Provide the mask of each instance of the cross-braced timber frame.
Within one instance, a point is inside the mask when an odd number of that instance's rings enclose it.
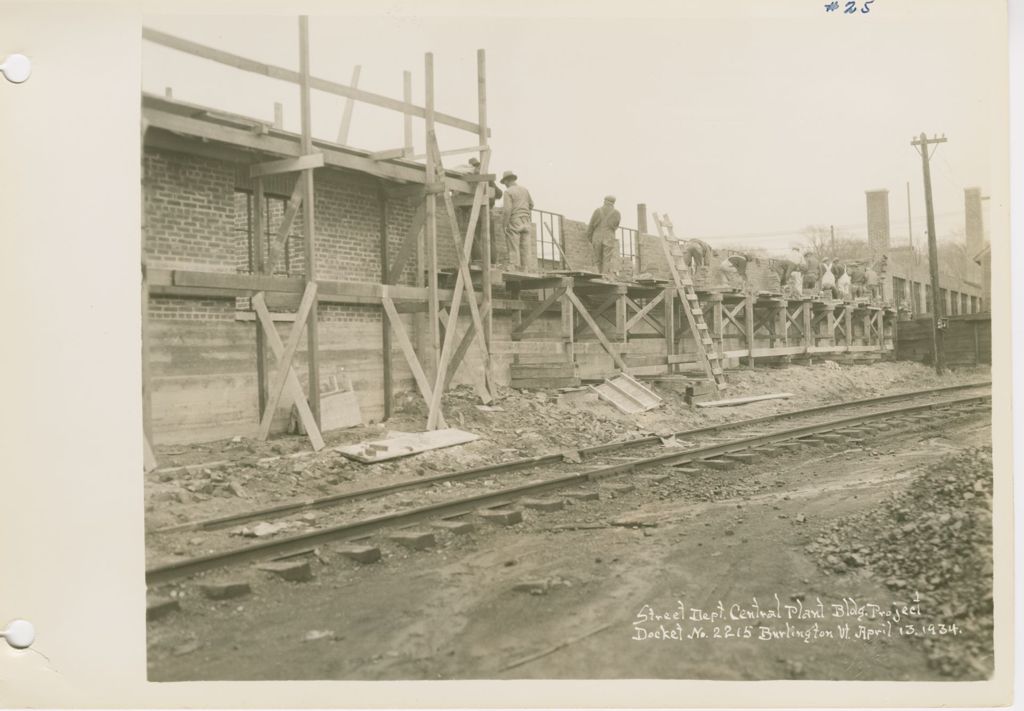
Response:
[[[266,177],[295,174],[287,209],[264,257],[262,248],[254,250],[253,274],[229,274],[187,270],[147,270],[143,252],[143,385],[146,443],[151,442],[146,311],[149,296],[249,296],[255,313],[260,422],[259,437],[266,439],[278,403],[292,401],[315,450],[322,447],[317,306],[323,302],[376,304],[381,307],[385,416],[391,415],[393,341],[404,356],[428,408],[427,428],[445,427],[441,396],[469,349],[476,344],[485,366],[477,388],[484,403],[494,397],[495,383],[490,353],[494,303],[489,269],[484,270],[478,296],[469,269],[470,250],[479,224],[483,264],[490,264],[490,151],[487,118],[485,53],[477,53],[478,118],[474,122],[435,110],[433,54],[424,55],[425,105],[412,103],[412,73],[405,71],[401,101],[357,88],[360,68],[356,66],[348,85],[310,75],[308,17],[299,17],[299,71],[260,62],[145,27],[143,40],[244,71],[299,85],[302,130],[299,137],[282,130],[281,105],[275,103],[275,122],[267,125],[245,117],[150,96],[143,97],[143,145],[174,150],[201,139],[200,153],[248,164],[256,198],[262,199]],[[317,280],[316,271],[316,232],[313,202],[315,169],[328,166],[357,171],[381,179],[381,284]],[[400,112],[404,117],[402,147],[388,151],[364,152],[345,146],[356,101]],[[347,98],[336,144],[312,138],[310,96],[312,89]],[[439,197],[455,243],[459,272],[454,290],[438,289],[437,213]],[[388,197],[419,200],[412,224],[395,256],[388,255]],[[305,270],[302,279],[274,276],[274,269],[300,210]],[[286,343],[282,343],[273,323],[283,315],[267,310],[268,297],[303,295]],[[472,147],[441,151],[435,131],[438,124],[472,133],[476,139]],[[443,155],[478,154],[482,174],[471,176],[444,170]],[[307,338],[308,384],[304,394],[292,364],[303,330]],[[469,224],[464,231],[459,227],[451,194],[468,194],[472,199]],[[425,122],[426,153],[414,156],[412,124],[415,116]],[[253,237],[258,246],[268,237],[260,209],[254,212]],[[395,284],[410,260],[415,258],[416,287]],[[468,330],[457,336],[457,320],[466,305],[472,321]],[[401,318],[401,312],[414,312],[413,336]],[[276,369],[270,378],[267,345],[275,355]]]

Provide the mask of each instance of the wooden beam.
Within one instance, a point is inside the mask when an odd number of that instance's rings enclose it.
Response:
[[[275,238],[271,243],[269,248],[265,271],[273,275],[280,253],[284,250],[295,220],[304,200],[305,181],[302,176],[297,176],[296,181],[280,224],[279,224]]]
[[[293,401],[314,450],[318,451],[325,446],[318,425],[298,379],[293,369],[289,367],[285,375],[285,387]],[[285,347],[280,338],[264,302],[262,293],[254,295],[252,302],[266,334],[269,345],[279,361],[283,360]]]
[[[665,335],[664,330],[659,327],[648,315],[655,307],[665,299],[666,291],[662,291],[652,299],[642,308],[634,301],[627,296],[626,303],[633,308],[636,313],[626,321],[625,327],[627,332],[633,329],[641,319],[645,321],[661,334]]]
[[[180,115],[143,105],[143,117],[151,127],[210,141],[256,150],[273,155],[298,157],[303,154],[300,141],[291,136],[271,135],[260,135],[241,128],[214,123],[198,118]],[[314,145],[323,155],[326,166],[337,167],[356,171],[379,177],[410,182],[419,182],[421,188],[424,178],[424,169],[415,165],[375,161],[350,149],[342,149],[328,142],[314,141]],[[444,183],[447,188],[467,194],[472,189],[469,184],[457,177],[446,176]],[[200,144],[195,151],[200,154],[205,148]]]
[[[302,155],[312,154],[312,136],[311,121],[308,16],[299,16],[300,92],[302,139]],[[305,281],[307,286],[316,280],[315,222],[314,215],[314,170],[309,168],[303,171],[300,178],[303,182],[303,235],[305,270]],[[307,347],[308,387],[310,407],[317,425],[321,426],[320,409],[318,310],[315,289],[307,329]]]
[[[482,338],[483,326],[478,308],[468,263],[481,201],[485,184],[478,184],[465,238],[460,240],[460,231],[454,206],[448,193],[443,194],[444,201],[459,267],[451,305],[451,312],[439,361],[437,377],[426,428],[433,429],[437,422],[437,415],[440,411],[444,380],[453,351],[459,303],[464,289],[466,294],[473,325],[481,337],[472,339],[480,347],[485,369],[490,359],[490,355]],[[432,154],[435,170],[441,171],[441,162],[435,134],[429,130],[427,137],[427,148]],[[485,387],[480,394],[485,403],[490,402],[495,393],[488,392],[486,380]],[[490,154],[485,154],[482,169],[486,169]]]
[[[745,319],[747,344],[749,351],[749,360],[748,367],[754,368],[754,334],[755,330],[754,323],[754,296],[748,293],[745,299]]]
[[[347,97],[345,103],[339,130],[337,142],[342,145],[348,144],[348,137],[350,130],[354,106],[355,102],[352,97]],[[361,65],[355,65],[352,74],[350,82],[350,87],[357,90],[361,69]]]
[[[143,28],[143,39],[176,50],[245,71],[300,85],[303,78],[300,72],[260,62],[149,28]],[[427,109],[412,104],[316,77],[308,77],[308,85],[314,89],[419,117],[425,118]],[[474,133],[479,131],[478,124],[436,111],[432,119],[438,123]]]
[[[444,384],[444,389],[447,390],[458,368],[472,344],[473,340],[476,335],[476,326],[471,322],[459,343],[452,357],[446,373]],[[480,312],[482,318],[490,314],[490,305],[481,306]]]
[[[438,268],[436,214],[436,195],[428,193],[425,200],[424,256],[426,261],[428,297],[428,313],[429,345],[428,360],[432,375],[440,382],[439,362],[441,351],[440,331],[437,318],[438,310]],[[426,135],[429,136],[435,127],[434,96],[434,70],[432,53],[426,53],[424,58],[425,96],[426,111],[424,115]],[[434,182],[436,173],[432,155],[427,157],[423,181],[426,185]]]
[[[301,293],[303,289],[303,280],[296,278],[277,277],[266,275],[255,275],[207,272],[184,270],[171,270],[172,280],[173,285],[235,289],[253,291],[275,291]]]
[[[384,413],[384,420],[389,419],[392,413],[393,387],[391,330],[385,317],[381,317],[383,381]],[[388,229],[388,207],[387,198],[382,186],[378,187],[378,200],[380,208],[379,219],[380,245],[380,268],[383,280],[388,281],[389,248]]]
[[[252,225],[253,243],[252,247],[254,271],[261,275],[267,271],[263,256],[263,247],[265,238],[264,211],[263,207],[265,199],[263,181],[257,178],[254,194],[250,197],[252,208]],[[256,322],[256,356],[258,400],[258,412],[265,412],[268,396],[266,345],[266,337],[260,324]]]
[[[267,404],[263,410],[259,428],[259,439],[265,441],[269,436],[271,425],[282,395],[287,377],[294,374],[292,362],[316,296],[316,282],[310,282],[305,291],[283,351],[277,354],[277,368],[269,387]],[[262,295],[258,295],[260,304],[257,308],[257,313],[267,309],[263,303]],[[261,323],[269,323],[273,329],[273,322],[268,313],[267,318],[261,317]]]
[[[611,344],[570,287],[566,290],[566,296],[587,323],[596,336],[598,340],[608,353],[617,366],[624,372],[629,370],[619,354],[616,352]]]
[[[440,151],[441,156],[459,155],[467,153],[473,153],[490,150],[486,144],[482,144],[467,147]],[[493,174],[487,174],[485,175],[467,175],[464,179],[468,182],[487,182],[496,178]],[[421,154],[407,155],[406,157],[411,160],[421,160],[426,157],[426,153]]]
[[[510,339],[514,341],[521,340],[523,334],[530,324],[543,314],[552,305],[563,296],[565,292],[565,288],[555,288],[552,293],[530,310],[526,315],[521,317],[510,334]]]
[[[393,302],[389,297],[385,296],[382,300],[382,305],[394,331],[399,346],[406,360],[415,381],[425,402],[429,405],[432,399],[432,388],[416,354],[404,325],[397,311]],[[440,426],[445,427],[442,413],[440,417]]]
[[[588,310],[596,323],[596,319],[603,316],[607,310],[616,304],[619,298],[617,291],[609,295],[595,308]],[[582,323],[576,326],[576,334],[578,335],[586,324]],[[606,320],[612,325],[617,327],[616,322],[606,317]]]
[[[412,221],[397,255],[386,276],[387,283],[393,283],[397,282],[409,258],[415,249],[424,226],[425,218],[425,207],[422,203],[418,205]]]
[[[675,304],[677,292],[674,287],[667,287],[659,294],[664,305],[664,320],[665,326],[664,333],[667,358],[671,358],[675,354],[676,348],[676,327]],[[670,373],[676,370],[673,363],[667,360],[668,372]],[[629,323],[627,325],[627,332],[630,328]]]
[[[407,108],[403,108],[403,125],[404,147],[407,153],[411,154],[414,150],[413,143],[412,113]],[[403,101],[404,107],[412,106],[412,73],[407,70],[403,72]]]
[[[404,148],[398,148],[394,149],[388,149],[374,152],[369,155],[370,159],[375,161],[390,160],[404,157],[406,154]]]
[[[801,308],[803,320],[803,331],[804,345],[808,349],[816,344],[814,336],[812,312],[812,301],[804,301]]]
[[[493,304],[491,265],[492,260],[491,249],[491,225],[490,198],[494,194],[486,182],[487,197],[481,206],[480,250],[483,272],[482,284],[483,300],[481,310],[484,329],[483,337],[487,351],[491,353],[493,332],[492,309]],[[478,121],[479,129],[478,136],[482,151],[490,151],[488,144],[489,131],[487,117],[486,80],[486,58],[484,49],[477,50]],[[489,359],[485,368],[486,382],[494,383],[493,360]]]
[[[322,153],[311,153],[293,158],[288,158],[250,166],[250,177],[253,178],[312,169],[324,166],[324,157]]]

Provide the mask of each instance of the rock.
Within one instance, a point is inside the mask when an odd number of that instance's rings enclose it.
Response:
[[[326,639],[334,640],[335,636],[334,630],[311,630],[304,635],[303,642],[311,642]]]
[[[181,609],[178,601],[172,598],[157,596],[152,596],[147,598],[147,620],[150,621],[160,619],[167,616],[172,612]]]
[[[534,595],[543,595],[547,593],[549,586],[548,581],[544,580],[534,580],[532,581],[526,581],[518,583],[513,586],[513,591],[518,592],[525,592]]]
[[[244,488],[237,482],[233,481],[228,484],[229,489],[236,497],[243,498],[249,498]]]
[[[171,653],[175,656],[183,656],[194,652],[202,647],[202,643],[198,640],[194,639],[178,645],[173,648]]]
[[[251,587],[249,583],[245,581],[229,581],[225,582],[212,582],[199,584],[199,588],[207,598],[217,600],[234,598],[243,596],[251,593]]]
[[[259,522],[247,533],[243,531],[243,535],[260,538],[272,536],[288,528],[288,524],[283,522],[275,523]]]
[[[287,581],[300,582],[311,580],[313,576],[312,570],[310,564],[307,560],[285,560],[281,561],[273,561],[256,566],[259,570],[270,573]]]

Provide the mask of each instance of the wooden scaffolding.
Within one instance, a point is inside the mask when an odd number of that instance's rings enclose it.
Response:
[[[182,113],[182,103],[143,116],[143,144],[173,149],[182,135],[213,143],[209,150],[216,154],[218,140],[251,150],[249,171],[257,201],[263,200],[264,181],[273,176],[294,175],[294,186],[283,218],[265,255],[261,246],[254,251],[253,274],[223,274],[185,270],[150,270],[143,245],[143,392],[147,449],[150,438],[150,389],[148,379],[147,307],[150,295],[248,295],[254,312],[261,438],[266,439],[275,413],[285,396],[292,402],[314,449],[322,449],[320,398],[318,304],[324,301],[378,304],[383,311],[382,330],[385,418],[392,413],[392,344],[399,346],[428,409],[427,429],[445,427],[441,396],[471,346],[478,347],[485,366],[476,387],[484,403],[494,397],[495,385],[490,355],[493,305],[490,270],[484,268],[478,295],[469,270],[470,253],[479,222],[483,264],[490,264],[490,183],[496,177],[489,173],[485,51],[477,51],[478,116],[474,122],[435,110],[433,54],[424,55],[425,105],[412,103],[412,74],[404,71],[401,101],[357,88],[360,66],[354,69],[350,85],[312,76],[309,64],[309,21],[304,15],[298,19],[299,71],[264,63],[144,27],[143,40],[240,70],[299,85],[302,132],[297,147],[281,128],[281,105],[276,103],[274,125],[253,124],[246,118],[218,112],[216,122],[200,124],[192,119],[209,113],[201,106]],[[380,251],[380,285],[322,281],[317,278],[314,171],[327,164],[381,177]],[[356,100],[400,112],[405,117],[402,147],[368,154],[345,146]],[[336,144],[312,137],[310,95],[313,89],[346,98]],[[454,289],[443,294],[438,286],[438,199],[454,240],[459,272]],[[397,255],[388,251],[388,198],[418,199],[419,207]],[[274,276],[274,269],[300,211],[305,271],[302,280]],[[438,123],[474,134],[473,146],[442,151],[435,134]],[[443,155],[478,154],[481,168],[478,174],[457,174],[444,170]],[[271,296],[302,294],[295,314],[272,313],[266,304]],[[293,363],[303,332],[307,342],[308,384],[304,393]],[[459,228],[452,192],[472,195],[468,225]],[[413,155],[413,117],[424,120],[426,153]],[[397,285],[399,276],[414,254],[416,258],[416,287]],[[254,244],[262,246],[268,236],[261,210],[254,211]],[[458,337],[456,324],[465,307],[471,318],[470,328]],[[410,334],[399,313],[414,311],[414,334]],[[292,326],[283,342],[274,321],[290,321]],[[413,305],[426,300],[425,316]],[[272,352],[275,366],[271,372],[267,349]]]

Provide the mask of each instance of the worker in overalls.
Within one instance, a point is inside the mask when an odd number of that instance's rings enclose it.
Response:
[[[616,235],[616,231],[620,225],[621,215],[614,206],[616,198],[610,195],[605,197],[603,205],[594,211],[584,236],[591,244],[594,252],[597,269],[605,278],[612,278],[618,270],[619,260],[619,247]]]
[[[533,201],[528,190],[517,183],[518,176],[513,171],[505,171],[500,181],[506,187],[503,199],[502,230],[507,244],[509,266],[514,269],[521,269],[525,267],[525,259],[529,253],[529,241],[531,233]]]

